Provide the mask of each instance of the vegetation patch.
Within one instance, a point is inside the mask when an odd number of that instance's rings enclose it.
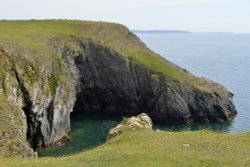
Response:
[[[53,73],[52,75],[48,77],[49,87],[50,91],[53,97],[55,95],[58,84],[59,85],[57,77],[53,76],[55,75]]]
[[[129,118],[125,116],[122,116],[122,119],[121,124],[125,125],[128,121]]]

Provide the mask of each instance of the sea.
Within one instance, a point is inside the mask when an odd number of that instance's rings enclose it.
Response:
[[[136,35],[151,49],[166,59],[189,71],[193,74],[200,77],[204,77],[224,85],[228,90],[234,94],[233,100],[238,112],[237,116],[231,121],[229,125],[225,127],[224,131],[232,133],[237,133],[250,131],[250,34],[219,33],[137,33]]]
[[[205,77],[223,85],[231,92],[234,94],[233,100],[238,112],[237,116],[232,121],[226,122],[217,122],[182,124],[155,124],[153,128],[169,131],[196,130],[205,129],[228,133],[239,133],[250,132],[250,34],[216,33],[159,33],[155,32],[153,33],[137,32],[136,35],[151,49],[166,59],[187,70],[193,74],[200,77]],[[101,144],[105,143],[108,131],[113,127],[115,127],[122,119],[121,117],[100,115],[71,115],[72,142],[63,146],[39,151],[39,157],[56,156],[60,156],[72,154],[85,150],[91,149]]]

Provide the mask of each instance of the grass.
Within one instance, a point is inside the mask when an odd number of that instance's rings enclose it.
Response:
[[[170,166],[219,166],[250,166],[250,133],[238,134],[231,134],[217,133],[205,130],[199,131],[169,132],[158,132],[147,130],[138,130],[136,131],[129,131],[92,150],[69,156],[58,158],[21,159],[0,159],[0,166],[16,167],[23,166],[31,167],[46,166],[50,167],[65,166],[85,166],[89,167],[93,166],[97,167],[110,166],[148,166],[152,167],[154,166],[158,167],[163,166],[165,167]]]
[[[53,42],[56,46],[58,40],[73,47],[77,48],[77,43],[74,41],[81,40],[90,40],[99,42],[103,45],[117,52],[125,58],[133,61],[139,65],[149,69],[154,72],[163,74],[171,80],[171,81],[184,83],[185,86],[190,86],[195,87],[204,91],[211,91],[215,89],[219,90],[224,89],[222,86],[214,84],[208,81],[192,76],[192,75],[181,70],[174,65],[166,61],[150,50],[132,33],[125,27],[121,25],[112,23],[97,22],[70,20],[32,20],[28,21],[0,21],[0,47],[4,48],[10,54],[20,56],[25,56],[34,67],[37,67],[37,71],[40,71],[39,67],[43,69],[51,69],[51,63],[57,62],[53,55],[56,54],[54,49],[51,45]]]
[[[56,95],[56,89],[58,85],[58,80],[52,73],[52,75],[48,77],[48,79],[50,91],[54,97],[55,93]]]
[[[122,116],[122,119],[121,124],[125,125],[128,121],[129,118],[125,116]]]

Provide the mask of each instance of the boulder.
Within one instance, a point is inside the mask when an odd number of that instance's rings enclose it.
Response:
[[[118,136],[123,133],[124,130],[129,130],[146,129],[152,129],[153,124],[151,119],[147,114],[143,113],[135,117],[136,116],[134,116],[130,118],[124,118],[123,121],[114,128],[109,131],[107,139],[109,140],[117,136]]]

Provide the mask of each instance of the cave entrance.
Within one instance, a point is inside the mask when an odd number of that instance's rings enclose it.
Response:
[[[117,125],[121,120],[121,116],[113,115],[107,115],[99,113],[90,113],[82,112],[76,110],[76,111],[72,112],[71,115],[71,142],[62,146],[51,148],[47,148],[39,151],[39,157],[43,157],[54,156],[52,157],[70,155],[76,153],[96,147],[106,142],[107,135],[109,130]]]

